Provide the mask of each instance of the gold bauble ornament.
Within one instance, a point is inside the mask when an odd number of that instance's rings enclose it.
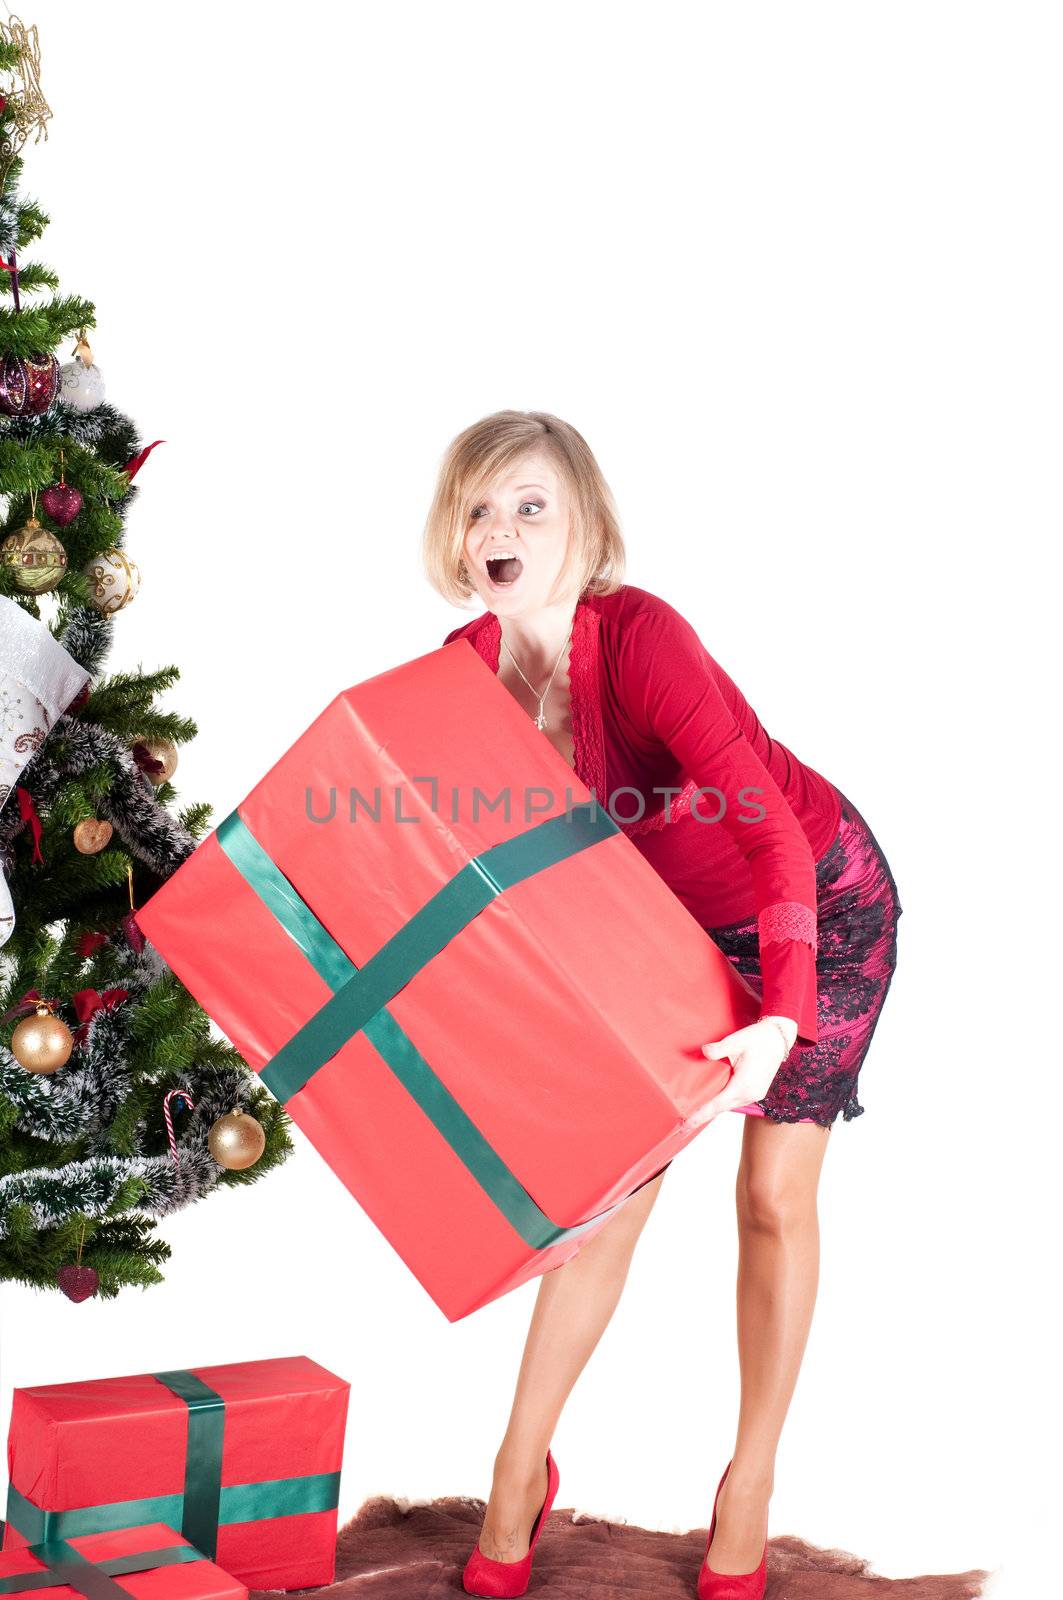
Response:
[[[146,775],[156,787],[172,778],[178,763],[178,751],[173,741],[166,736],[154,735],[135,739],[132,743],[143,745],[154,760],[162,764],[161,772],[147,771]]]
[[[62,581],[67,567],[67,557],[65,549],[55,534],[44,528],[35,516],[31,516],[22,528],[8,535],[0,546],[0,557],[4,564],[12,568],[16,586],[26,592],[38,594],[50,591]]]
[[[11,1051],[15,1058],[26,1071],[41,1075],[52,1074],[67,1063],[73,1048],[73,1035],[63,1020],[55,1016],[46,1004],[38,1004],[35,1013],[23,1018],[14,1028],[11,1041]]]
[[[78,852],[89,855],[98,853],[108,846],[113,834],[113,828],[111,822],[101,819],[89,818],[79,821],[73,831],[73,842]]]
[[[91,558],[82,569],[91,586],[90,601],[105,615],[112,615],[131,603],[139,590],[141,579],[139,568],[122,549],[112,548],[102,554]]]
[[[243,1170],[255,1164],[265,1150],[266,1136],[261,1124],[252,1116],[237,1108],[215,1120],[208,1133],[208,1148],[216,1163],[229,1170]]]

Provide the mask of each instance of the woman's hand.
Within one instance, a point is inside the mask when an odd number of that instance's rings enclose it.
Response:
[[[704,1044],[701,1051],[711,1060],[728,1059],[733,1067],[732,1077],[720,1092],[702,1108],[697,1117],[697,1122],[709,1121],[722,1112],[755,1103],[766,1095],[782,1063],[788,1056],[796,1038],[797,1024],[792,1018],[764,1018],[737,1030],[717,1042]]]

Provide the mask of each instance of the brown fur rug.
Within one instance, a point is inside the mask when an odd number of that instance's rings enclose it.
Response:
[[[452,1497],[406,1506],[386,1496],[371,1497],[338,1535],[336,1582],[327,1589],[300,1591],[336,1600],[436,1600],[465,1593],[460,1580],[463,1568],[480,1530],[486,1504],[480,1499]],[[636,1525],[611,1523],[553,1508],[537,1548],[527,1596],[535,1600],[692,1600],[709,1528],[683,1534],[646,1530]],[[865,1560],[842,1550],[822,1550],[790,1535],[769,1540],[766,1600],[978,1600],[989,1573],[984,1571],[894,1579],[874,1575]],[[252,1591],[252,1600],[271,1591]]]

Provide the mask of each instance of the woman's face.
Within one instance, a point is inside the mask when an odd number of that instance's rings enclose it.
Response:
[[[493,482],[471,507],[463,553],[472,583],[487,608],[503,617],[523,615],[544,608],[564,560],[569,538],[569,510],[566,486],[546,459],[535,454],[522,460],[510,474]]]

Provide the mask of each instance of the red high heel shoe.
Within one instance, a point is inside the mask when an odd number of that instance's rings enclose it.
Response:
[[[712,1517],[705,1554],[697,1579],[697,1600],[763,1600],[766,1586],[766,1573],[767,1541],[758,1567],[752,1572],[745,1574],[716,1573],[708,1564],[708,1553],[712,1543],[716,1526],[716,1507],[723,1484],[732,1463],[729,1461],[720,1480],[714,1501]]]
[[[548,1449],[547,1454],[548,1483],[546,1497],[532,1528],[529,1550],[520,1561],[509,1563],[497,1561],[484,1555],[476,1544],[463,1571],[463,1585],[466,1592],[478,1596],[517,1598],[525,1593],[530,1579],[534,1549],[548,1516],[559,1486],[559,1473],[552,1454]]]

